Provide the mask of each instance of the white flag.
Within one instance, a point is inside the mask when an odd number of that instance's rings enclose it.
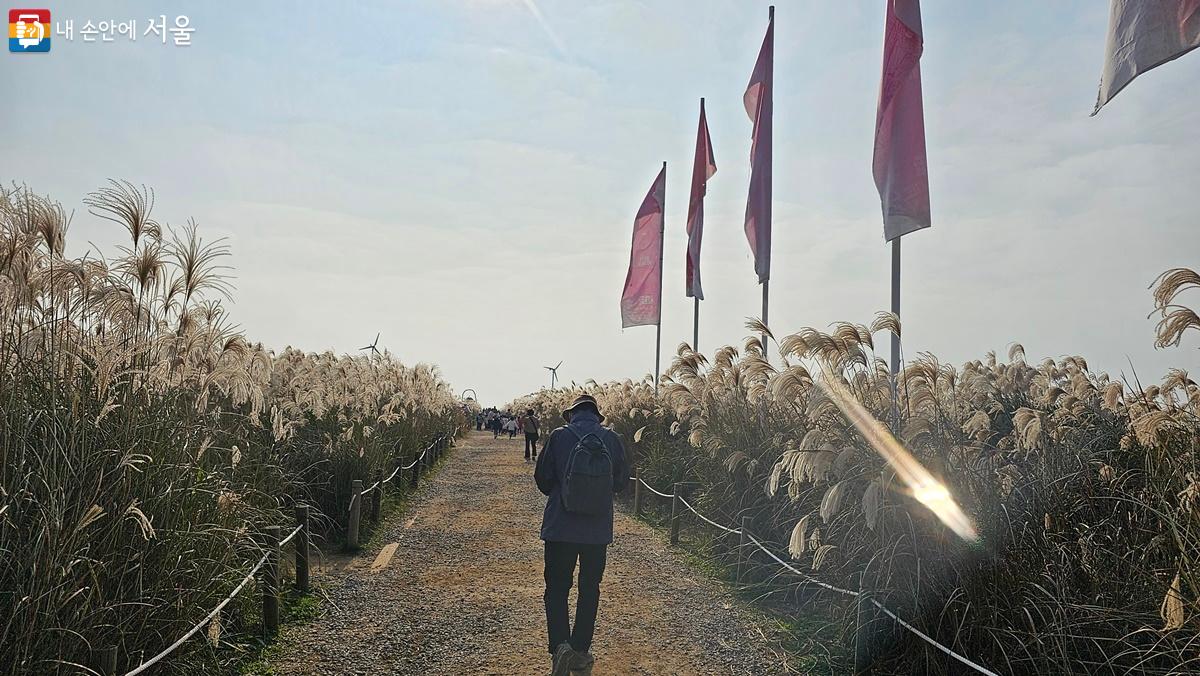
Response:
[[[1137,76],[1151,69],[1176,58],[1200,46],[1200,0],[1112,0],[1105,63],[1094,115]]]

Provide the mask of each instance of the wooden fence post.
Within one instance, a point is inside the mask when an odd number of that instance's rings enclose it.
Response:
[[[370,519],[373,524],[379,521],[382,496],[384,490],[383,477],[383,473],[381,469],[376,471],[376,479],[377,483],[376,488],[371,494],[370,515]]]
[[[854,674],[868,674],[871,669],[871,642],[872,630],[871,624],[875,619],[875,613],[868,600],[871,596],[867,590],[859,590],[857,599],[856,626],[854,630]]]
[[[641,517],[642,513],[642,485],[636,469],[635,469],[632,477],[634,492],[633,504],[635,516]]]
[[[93,659],[96,664],[96,672],[102,676],[116,676],[118,673],[117,665],[118,661],[118,648],[115,644],[102,649],[98,648],[93,651]]]
[[[402,454],[395,457],[396,476],[396,480],[394,483],[394,489],[397,493],[403,490],[404,477],[402,469],[405,465]]]
[[[422,473],[423,461],[418,454],[414,459],[413,472],[411,479],[412,487],[415,488],[419,485],[420,478]]]
[[[680,527],[681,511],[681,506],[680,499],[683,484],[678,482],[673,484],[673,490],[671,514],[670,535],[670,545],[678,545]]]
[[[300,529],[296,536],[295,543],[296,588],[302,593],[307,594],[310,589],[310,539],[309,510],[307,505],[296,504],[295,509],[295,516],[297,525]]]
[[[267,526],[265,530],[267,557],[262,571],[262,612],[264,633],[268,636],[272,636],[277,632],[279,625],[280,533],[280,526]]]
[[[749,543],[750,527],[752,520],[751,516],[743,516],[741,519],[741,524],[735,573],[735,578],[737,582],[741,582],[744,575],[747,571],[748,556],[746,554],[746,548]]]
[[[885,618],[871,600],[875,596],[871,582],[878,578],[872,573],[878,573],[878,562],[868,561],[860,575],[859,592],[856,611],[856,626],[854,642],[854,674],[870,674],[880,645],[888,644],[886,633],[889,629],[895,631],[895,625],[882,622]]]
[[[350,511],[348,520],[347,539],[347,548],[353,551],[358,549],[359,545],[359,533],[361,513],[362,493],[362,480],[357,479],[352,481],[352,495]]]

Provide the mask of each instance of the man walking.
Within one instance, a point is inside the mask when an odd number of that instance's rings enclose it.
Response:
[[[521,418],[521,426],[524,433],[525,443],[524,459],[528,462],[532,459],[536,461],[537,457],[537,443],[539,439],[539,422],[532,409],[527,409],[525,416]]]
[[[540,491],[548,496],[541,529],[544,551],[545,606],[552,666],[551,676],[591,676],[594,659],[590,652],[599,604],[600,585],[606,563],[606,549],[613,539],[613,494],[624,489],[629,479],[629,469],[623,445],[618,435],[601,425],[603,418],[594,397],[581,394],[562,415],[567,424],[551,433],[537,462],[534,479]],[[574,580],[577,561],[579,566],[579,586],[574,629],[570,623],[568,596]]]

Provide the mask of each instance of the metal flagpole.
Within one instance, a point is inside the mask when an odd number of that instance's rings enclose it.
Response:
[[[655,371],[654,378],[655,394],[658,395],[660,374],[661,339],[662,303],[663,259],[665,245],[664,241],[665,231],[665,208],[666,168],[667,164],[664,160],[662,169],[663,177],[663,188],[660,200],[660,251],[659,270],[660,276],[658,294],[658,311],[659,315],[656,327]]]
[[[901,236],[897,236],[892,243],[891,306],[891,310],[899,322],[900,312],[901,258]],[[899,426],[898,387],[898,376],[900,369],[900,336],[893,332],[891,343],[891,351],[890,370],[892,382],[892,411],[893,425]]]
[[[694,297],[694,327],[692,348],[694,352],[698,352],[698,334],[699,322],[698,317],[700,304],[698,297]]]
[[[769,280],[762,282],[762,312],[761,319],[764,326],[769,326],[768,321],[768,302]],[[767,360],[767,336],[765,332],[761,337],[762,345],[763,358]]]

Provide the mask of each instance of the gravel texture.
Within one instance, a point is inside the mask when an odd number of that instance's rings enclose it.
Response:
[[[542,546],[537,534],[545,499],[532,483],[532,465],[522,461],[522,440],[492,439],[487,433],[475,433],[458,443],[437,473],[413,496],[406,513],[391,515],[372,539],[370,548],[352,559],[330,562],[315,575],[327,595],[321,617],[311,624],[285,628],[273,667],[279,674],[464,674],[493,675],[548,674],[549,668],[542,600]],[[610,547],[593,653],[598,657],[594,674],[771,674],[780,671],[768,632],[716,582],[693,570],[666,542],[661,532],[618,512],[614,545]],[[383,569],[371,570],[380,549],[397,542],[394,558]]]

